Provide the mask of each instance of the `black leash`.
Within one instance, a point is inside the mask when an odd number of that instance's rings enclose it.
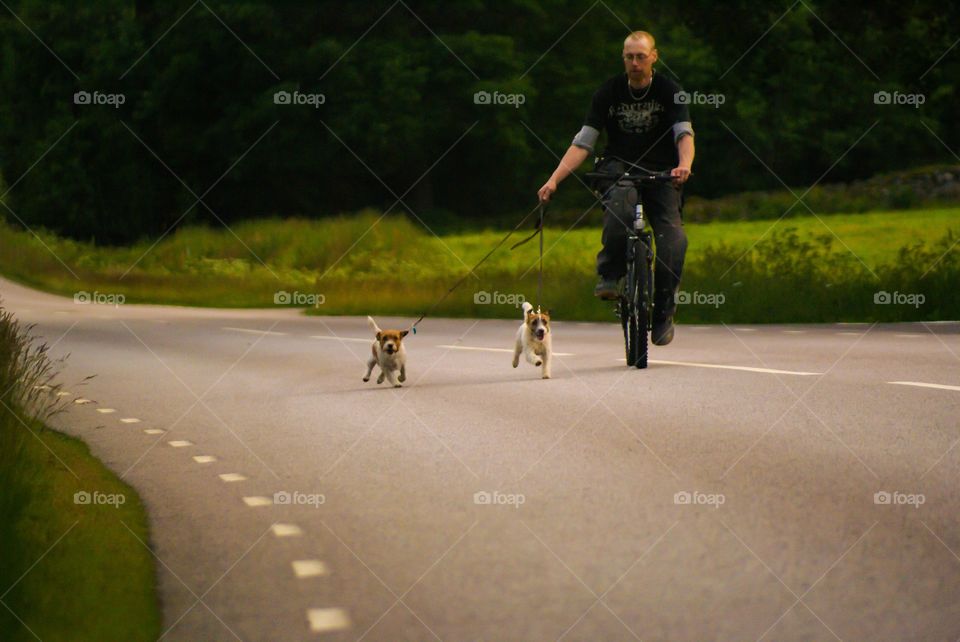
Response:
[[[543,226],[546,209],[546,204],[541,202],[539,206],[539,216],[538,223],[535,230],[531,235],[515,244],[511,247],[511,251],[531,240],[535,236],[539,235],[539,260],[537,301],[537,313],[541,313],[541,308],[540,303],[542,299],[543,271]]]
[[[496,246],[492,249],[459,280],[438,300],[411,325],[410,330],[416,335],[416,326],[457,288],[483,263],[513,235],[527,220],[533,212],[539,210],[539,218],[536,231],[526,239],[514,245],[511,250],[533,238],[537,234],[541,234],[540,249],[540,282],[538,286],[538,312],[539,310],[539,299],[542,288],[542,256],[543,252],[542,229],[545,210],[545,205],[541,203],[529,212],[498,242]]]

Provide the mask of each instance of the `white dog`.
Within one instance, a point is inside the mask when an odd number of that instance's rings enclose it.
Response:
[[[368,316],[368,321],[371,327],[376,333],[376,339],[372,345],[372,355],[367,362],[367,372],[362,381],[367,382],[375,365],[380,366],[381,372],[377,380],[377,384],[381,384],[385,378],[395,387],[400,387],[406,378],[405,366],[406,354],[401,340],[408,334],[409,330],[381,330],[372,317]]]
[[[521,352],[531,365],[542,367],[542,378],[547,379],[551,378],[550,364],[551,352],[551,337],[549,324],[550,320],[549,312],[545,313],[534,312],[532,305],[528,302],[524,302],[522,306],[524,319],[517,333],[512,366],[518,368]]]

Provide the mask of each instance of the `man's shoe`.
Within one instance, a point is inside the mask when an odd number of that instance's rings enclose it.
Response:
[[[616,300],[619,296],[619,287],[618,280],[606,278],[601,276],[595,288],[594,295],[603,300]]]
[[[652,342],[658,346],[664,346],[669,344],[674,338],[675,327],[672,316],[658,322],[654,322],[652,332]]]

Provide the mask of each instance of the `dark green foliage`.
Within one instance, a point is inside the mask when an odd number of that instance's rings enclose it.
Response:
[[[958,37],[958,5],[925,1],[762,3],[757,1],[661,3],[647,1],[491,0],[380,2],[158,2],[154,0],[105,0],[94,3],[18,0],[0,13],[0,173],[12,188],[5,198],[4,218],[99,243],[130,243],[187,222],[217,224],[265,216],[317,217],[368,207],[411,213],[429,223],[465,221],[479,224],[493,216],[525,210],[578,129],[596,85],[620,69],[620,44],[629,27],[654,32],[661,55],[660,73],[673,74],[689,92],[724,94],[722,106],[693,105],[692,114],[697,132],[697,160],[690,194],[709,198],[749,190],[845,181],[929,163],[951,161],[960,139],[955,111],[960,49],[948,50]],[[73,104],[75,91],[123,94],[121,107]],[[324,94],[320,107],[273,104],[276,91]],[[571,178],[560,191],[561,207],[586,208],[590,194]],[[521,107],[474,104],[477,90],[525,96]],[[923,93],[922,106],[874,104],[875,92]],[[905,192],[895,206],[913,205]]]

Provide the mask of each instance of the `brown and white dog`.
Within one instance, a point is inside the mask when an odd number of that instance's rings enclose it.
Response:
[[[395,387],[400,387],[406,378],[405,366],[406,354],[401,340],[408,334],[409,330],[381,330],[372,317],[368,316],[368,321],[371,327],[376,333],[376,339],[372,345],[372,355],[367,362],[367,372],[362,381],[367,382],[375,365],[380,366],[381,372],[377,380],[377,384],[381,384],[385,378]]]
[[[524,318],[523,322],[517,332],[513,360],[512,364],[514,368],[518,367],[521,354],[523,354],[528,362],[535,366],[542,367],[542,378],[547,379],[551,378],[550,362],[551,352],[550,313],[536,313],[529,302],[524,302],[522,306]]]

